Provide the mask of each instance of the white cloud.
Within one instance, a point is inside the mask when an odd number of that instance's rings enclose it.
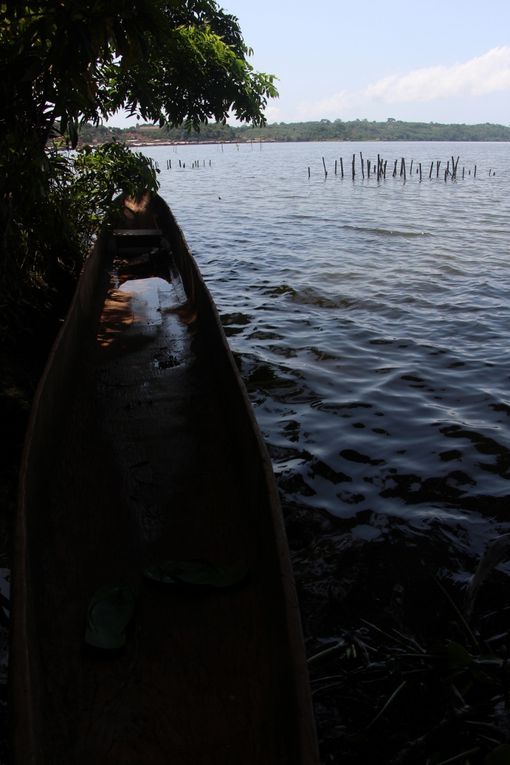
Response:
[[[440,65],[416,69],[403,74],[390,76],[376,81],[361,89],[354,91],[344,90],[312,103],[303,103],[297,108],[294,119],[318,119],[323,117],[348,119],[354,117],[365,116],[374,111],[380,112],[384,105],[423,103],[465,97],[474,98],[506,90],[510,92],[510,46],[501,46],[492,49],[480,56],[450,66]]]
[[[480,56],[463,63],[450,66],[436,66],[413,70],[406,74],[387,77],[368,86],[364,91],[365,97],[379,99],[386,103],[426,101],[463,95],[478,96],[502,90],[510,90],[510,47],[504,46],[492,49]]]

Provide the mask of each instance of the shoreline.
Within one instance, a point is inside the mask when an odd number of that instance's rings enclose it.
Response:
[[[510,143],[510,139],[503,139],[499,140],[489,139],[479,140],[471,139],[363,139],[320,139],[287,140],[265,139],[254,139],[249,141],[241,140],[216,141],[212,140],[196,141],[148,141],[144,142],[132,141],[124,141],[125,145],[131,148],[164,147],[231,145],[270,144],[293,144],[316,143],[330,144],[337,143],[346,143],[350,144],[361,143],[365,144],[370,143],[431,143],[440,144],[463,143],[461,144],[475,143],[479,144],[494,143],[501,144]],[[89,144],[93,147],[103,145],[103,143]]]

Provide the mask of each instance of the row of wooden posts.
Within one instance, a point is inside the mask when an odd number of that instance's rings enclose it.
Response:
[[[377,155],[377,161],[372,161],[364,158],[362,152],[359,152],[359,161],[357,165],[356,161],[357,155],[353,153],[349,174],[344,168],[343,158],[334,161],[334,176],[338,175],[339,170],[342,179],[347,174],[355,180],[357,173],[361,174],[362,179],[374,177],[378,180],[386,179],[388,170],[388,161]],[[441,166],[441,161],[432,161],[428,170],[428,179],[434,177],[455,180],[459,175],[464,179],[467,169],[463,165],[460,175],[458,169],[459,159],[452,156],[442,171]],[[401,176],[405,182],[408,176],[412,177],[414,160],[407,164],[405,158],[394,160],[392,172],[390,167],[392,177]],[[424,171],[422,163],[418,162],[414,168],[415,175],[419,175],[419,181],[423,179]],[[206,167],[206,160],[194,160],[191,164],[192,168]],[[324,177],[328,178],[328,170],[324,156],[322,159]],[[474,165],[473,172],[469,168],[466,173],[476,178],[478,165]],[[186,162],[178,159],[178,168],[186,169]],[[166,159],[166,170],[172,169],[172,159]],[[311,178],[311,169],[308,165],[308,177]],[[155,167],[160,170],[159,162],[155,161]],[[208,159],[208,167],[212,166],[212,162]],[[490,169],[489,175],[496,174]]]
[[[197,168],[201,166],[206,167],[206,160],[196,160],[191,163],[191,168]],[[166,163],[166,169],[172,169],[172,160],[167,158]],[[178,167],[185,169],[186,167],[186,163],[178,159]],[[158,161],[153,162],[155,166],[159,171],[160,166]],[[208,161],[208,166],[211,166],[212,164],[211,160]],[[177,167],[177,164],[174,166]]]
[[[363,179],[373,177],[379,180],[386,179],[388,170],[388,161],[377,155],[377,161],[365,160],[363,154],[359,151],[359,161],[356,165],[356,154],[352,155],[350,174],[354,180],[358,171]],[[407,164],[405,158],[395,160],[391,171],[392,177],[401,176],[405,182],[408,176],[412,177],[414,160]],[[458,176],[459,156],[455,159],[453,155],[447,162],[444,171],[444,180],[455,180]],[[443,177],[443,170],[441,170],[441,161],[432,161],[428,170],[429,180],[434,174],[436,178]],[[334,161],[334,174],[338,175],[339,170],[342,179],[345,175],[343,158]],[[420,176],[418,180],[422,181],[424,170],[420,161],[415,168],[415,174]],[[324,176],[329,176],[325,158],[322,157]],[[466,168],[462,166],[461,177],[465,178]],[[476,178],[477,168],[475,164],[472,175]],[[308,177],[311,178],[311,170],[308,166]],[[470,168],[467,175],[471,175]]]

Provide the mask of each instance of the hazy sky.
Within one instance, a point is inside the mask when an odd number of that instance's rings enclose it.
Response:
[[[510,125],[510,0],[316,0],[224,0],[219,4],[239,19],[245,42],[255,50],[251,61],[256,69],[277,74],[280,98],[270,103],[266,111],[268,121],[301,121],[325,118],[385,120],[389,117],[412,121],[463,122],[467,123],[488,122]]]

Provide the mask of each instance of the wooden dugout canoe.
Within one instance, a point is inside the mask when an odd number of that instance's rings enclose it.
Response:
[[[284,529],[270,463],[213,303],[173,215],[160,197],[153,197],[143,209],[124,201],[120,230],[98,241],[85,265],[69,314],[52,352],[36,396],[25,447],[16,535],[10,679],[15,764],[49,765],[314,765],[318,758],[299,614]],[[108,653],[88,650],[84,638],[88,607],[98,589],[122,585],[138,588],[137,604],[123,650]],[[221,567],[246,567],[246,575],[232,586],[195,588],[155,585],[142,577],[146,568],[170,560],[204,560]]]

